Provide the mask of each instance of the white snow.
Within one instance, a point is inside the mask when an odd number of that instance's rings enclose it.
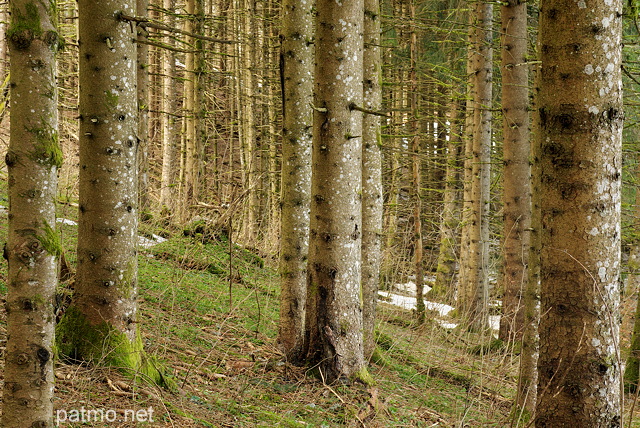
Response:
[[[397,294],[387,291],[378,291],[379,296],[383,302],[409,310],[415,309],[417,301],[416,297],[408,296]],[[440,317],[447,317],[455,308],[449,305],[425,300],[425,309],[432,311],[437,311]],[[500,322],[500,315],[491,315],[489,318],[489,324],[493,330],[499,330]],[[445,329],[452,329],[458,325],[447,320],[436,318],[435,321]],[[397,284],[393,287],[401,291],[409,290],[413,283],[413,294],[415,294],[415,284],[411,281],[404,284]],[[425,293],[432,288],[425,286]]]
[[[166,241],[167,239],[153,233],[152,238],[148,238],[143,236],[138,236],[138,241],[139,245],[145,248],[149,248],[155,245]]]
[[[65,225],[76,226],[77,226],[77,222],[75,222],[75,221],[63,218],[57,218],[56,221]]]

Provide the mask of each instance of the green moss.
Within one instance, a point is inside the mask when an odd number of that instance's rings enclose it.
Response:
[[[106,105],[111,108],[115,108],[118,104],[119,100],[119,94],[115,93],[110,90],[106,91],[105,90],[105,95]]]
[[[59,235],[54,228],[52,228],[45,220],[43,227],[43,235],[37,235],[36,238],[42,245],[48,253],[56,257],[60,257],[62,253],[62,247]]]
[[[375,385],[375,381],[368,371],[368,370],[365,366],[352,375],[352,380],[360,382],[366,385],[367,386],[373,386]]]
[[[42,122],[42,127],[28,129],[26,130],[35,136],[36,142],[34,150],[30,154],[31,158],[35,161],[45,164],[51,165],[60,168],[63,162],[63,154],[59,142],[58,134],[57,130],[53,128],[43,119]]]
[[[12,17],[10,26],[7,31],[6,36],[9,41],[18,49],[27,49],[33,40],[41,36],[43,32],[40,19],[38,7],[33,1],[25,5],[24,15],[19,8],[15,7],[11,8]]]
[[[119,284],[120,289],[123,294],[129,295],[132,290],[137,283],[138,265],[137,258],[132,257],[129,260],[125,269],[122,281]]]
[[[164,375],[156,360],[146,355],[143,348],[142,339],[138,331],[135,341],[131,342],[125,334],[106,322],[93,326],[78,309],[72,306],[65,313],[56,330],[56,347],[60,355],[75,360],[84,361],[118,368],[127,374],[170,389],[175,387],[173,381]]]

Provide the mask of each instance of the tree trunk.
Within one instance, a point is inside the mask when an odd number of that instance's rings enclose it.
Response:
[[[375,339],[374,335],[377,299],[380,277],[383,208],[382,181],[380,116],[368,114],[363,117],[362,202],[363,206],[362,217],[362,279],[364,355],[367,360],[372,356],[375,348]],[[363,73],[364,83],[364,108],[378,112],[381,108],[382,95],[381,88],[380,18],[380,7],[379,0],[365,0]]]
[[[529,240],[527,283],[523,298],[524,312],[524,327],[520,357],[520,365],[516,403],[516,415],[519,419],[524,409],[529,415],[533,415],[536,407],[538,374],[537,367],[539,351],[539,339],[538,330],[540,319],[540,257],[542,230],[541,207],[541,162],[540,139],[534,137],[530,142],[531,176],[531,212]],[[536,89],[533,99],[532,129],[536,130],[540,128],[539,122],[540,118],[538,107],[539,93]],[[540,69],[536,66],[534,88],[539,88],[540,74]]]
[[[285,0],[282,9],[281,78],[283,97],[281,231],[279,270],[281,279],[280,316],[278,342],[289,359],[299,361],[303,356],[301,355],[305,329],[304,323],[307,286],[307,264],[309,240],[309,213],[311,198],[311,151],[313,116],[311,106],[313,99],[313,68],[314,60],[313,43],[313,14],[314,2],[302,2],[298,0]]]
[[[435,283],[430,293],[435,296],[446,296],[447,301],[453,301],[453,288],[457,257],[456,250],[459,246],[457,233],[460,225],[460,205],[459,201],[460,187],[460,177],[459,166],[462,152],[461,125],[464,118],[464,106],[455,99],[451,109],[451,117],[455,118],[451,122],[448,143],[447,141],[445,184],[443,195],[443,203],[442,218],[440,228],[440,241]]]
[[[138,182],[139,204],[139,212],[143,214],[149,210],[150,206],[149,191],[149,124],[149,46],[145,43],[137,43],[137,86],[138,108],[138,128],[137,132],[138,144]],[[137,16],[144,17],[148,15],[149,0],[137,0],[136,4],[137,10]],[[139,26],[137,33],[139,39],[146,42],[146,30]]]
[[[423,323],[425,318],[425,305],[423,297],[424,281],[423,239],[422,232],[422,196],[421,192],[422,186],[420,137],[419,128],[418,93],[417,68],[418,48],[417,36],[414,24],[410,37],[410,56],[411,66],[409,80],[411,87],[410,91],[411,131],[412,138],[410,150],[411,154],[410,173],[411,177],[410,198],[413,212],[412,216],[413,234],[412,243],[416,290],[416,314],[418,323]],[[413,25],[415,18],[415,4],[411,1],[410,8],[410,14]]]
[[[181,191],[182,195],[181,219],[185,220],[188,216],[189,207],[198,200],[200,189],[200,176],[202,165],[199,126],[200,116],[200,79],[202,71],[200,67],[200,57],[202,46],[202,40],[187,35],[186,42],[188,49],[185,59],[186,74],[184,85],[184,133],[183,137],[184,157],[184,169],[182,173]],[[187,17],[185,24],[185,30],[193,33],[200,34],[202,30],[200,24],[203,11],[203,0],[187,0],[185,6]]]
[[[162,164],[160,194],[160,206],[163,213],[170,215],[177,209],[176,202],[176,187],[178,176],[178,145],[176,127],[177,116],[176,99],[177,94],[175,76],[176,72],[175,59],[175,53],[168,49],[164,49],[162,57],[162,94],[161,101],[163,113],[161,117],[162,125]],[[166,25],[174,26],[173,14],[175,9],[175,0],[163,0],[163,8],[167,11],[166,18]],[[169,47],[173,46],[172,35],[168,33],[165,42]]]
[[[473,12],[474,8],[470,6],[468,13],[467,48],[466,75],[467,75],[466,101],[463,134],[463,151],[464,155],[463,166],[463,196],[461,241],[460,262],[457,296],[457,304],[460,314],[467,318],[471,307],[472,296],[470,296],[472,287],[470,280],[471,247],[470,236],[472,225],[473,206],[471,194],[472,183],[474,119],[475,104],[474,106],[475,93],[477,89],[475,67],[475,57],[474,53],[476,33],[476,16]]]
[[[540,52],[542,65],[539,97],[542,186],[541,306],[538,402],[535,418],[536,427],[616,427],[621,426],[620,362],[619,345],[620,202],[622,114],[621,50],[622,3],[618,1],[593,0],[587,8],[565,0],[544,0],[541,7],[540,22]]]
[[[528,39],[527,30],[527,4],[518,0],[509,0],[501,5],[502,33],[502,86],[504,182],[503,187],[503,298],[502,305],[503,311],[500,323],[499,338],[505,341],[521,340],[524,328],[524,308],[523,299],[527,281],[527,270],[529,243],[531,188],[530,184],[529,103],[527,52]]]
[[[136,57],[135,36],[129,23],[118,19],[119,12],[134,14],[135,0],[124,0],[98,3],[87,0],[79,0],[80,84],[80,158],[78,248],[78,263],[73,301],[58,326],[58,348],[63,355],[86,361],[97,362],[140,372],[157,381],[161,380],[156,370],[145,359],[141,337],[137,327],[137,223],[138,209],[136,152],[137,110],[135,83]]]
[[[314,100],[315,111],[314,116],[312,193],[307,310],[307,358],[310,365],[317,366],[323,379],[330,383],[342,377],[365,380],[368,375],[364,364],[362,333],[362,311],[360,299],[361,274],[362,194],[362,114],[353,107],[363,107],[363,71],[362,67],[363,49],[363,2],[359,0],[337,3],[332,0],[318,0],[316,11],[316,58]]]
[[[62,163],[62,154],[58,140],[58,125],[56,71],[55,57],[60,41],[55,23],[57,18],[55,8],[36,2],[15,0],[11,4],[11,21],[6,37],[11,53],[11,125],[10,146],[5,158],[8,169],[9,203],[8,236],[5,248],[8,266],[6,306],[7,318],[7,340],[5,354],[2,427],[53,427],[53,400],[54,388],[53,365],[53,346],[55,323],[53,307],[57,278],[57,259],[61,252],[59,237],[56,231],[55,202],[57,195],[57,172]]]
[[[491,123],[492,85],[492,35],[493,5],[480,0],[474,7],[477,23],[475,29],[473,55],[473,75],[475,76],[473,106],[473,135],[471,167],[471,211],[469,217],[470,226],[469,233],[469,256],[467,284],[468,319],[474,330],[483,331],[488,325],[488,279],[490,182]]]

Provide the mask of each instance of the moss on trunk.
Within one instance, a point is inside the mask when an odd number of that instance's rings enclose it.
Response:
[[[56,329],[56,348],[60,356],[65,356],[75,360],[80,360],[102,365],[115,367],[127,374],[170,389],[175,387],[174,382],[165,376],[161,367],[153,357],[149,357],[144,350],[141,335],[137,330],[135,340],[131,340],[126,334],[118,330],[113,326],[105,322],[98,325],[92,325],[82,313],[76,307],[70,307],[64,315]]]

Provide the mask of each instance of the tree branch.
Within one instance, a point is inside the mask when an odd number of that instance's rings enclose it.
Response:
[[[167,25],[162,23],[145,17],[131,16],[121,13],[120,13],[117,18],[124,21],[135,22],[144,29],[151,28],[181,34],[202,40],[225,44],[229,44],[240,43],[236,41],[223,40],[197,34],[176,28]]]
[[[390,117],[387,113],[379,111],[370,110],[363,107],[361,107],[352,102],[353,103],[349,104],[349,109],[359,111],[368,114],[385,117]]]

